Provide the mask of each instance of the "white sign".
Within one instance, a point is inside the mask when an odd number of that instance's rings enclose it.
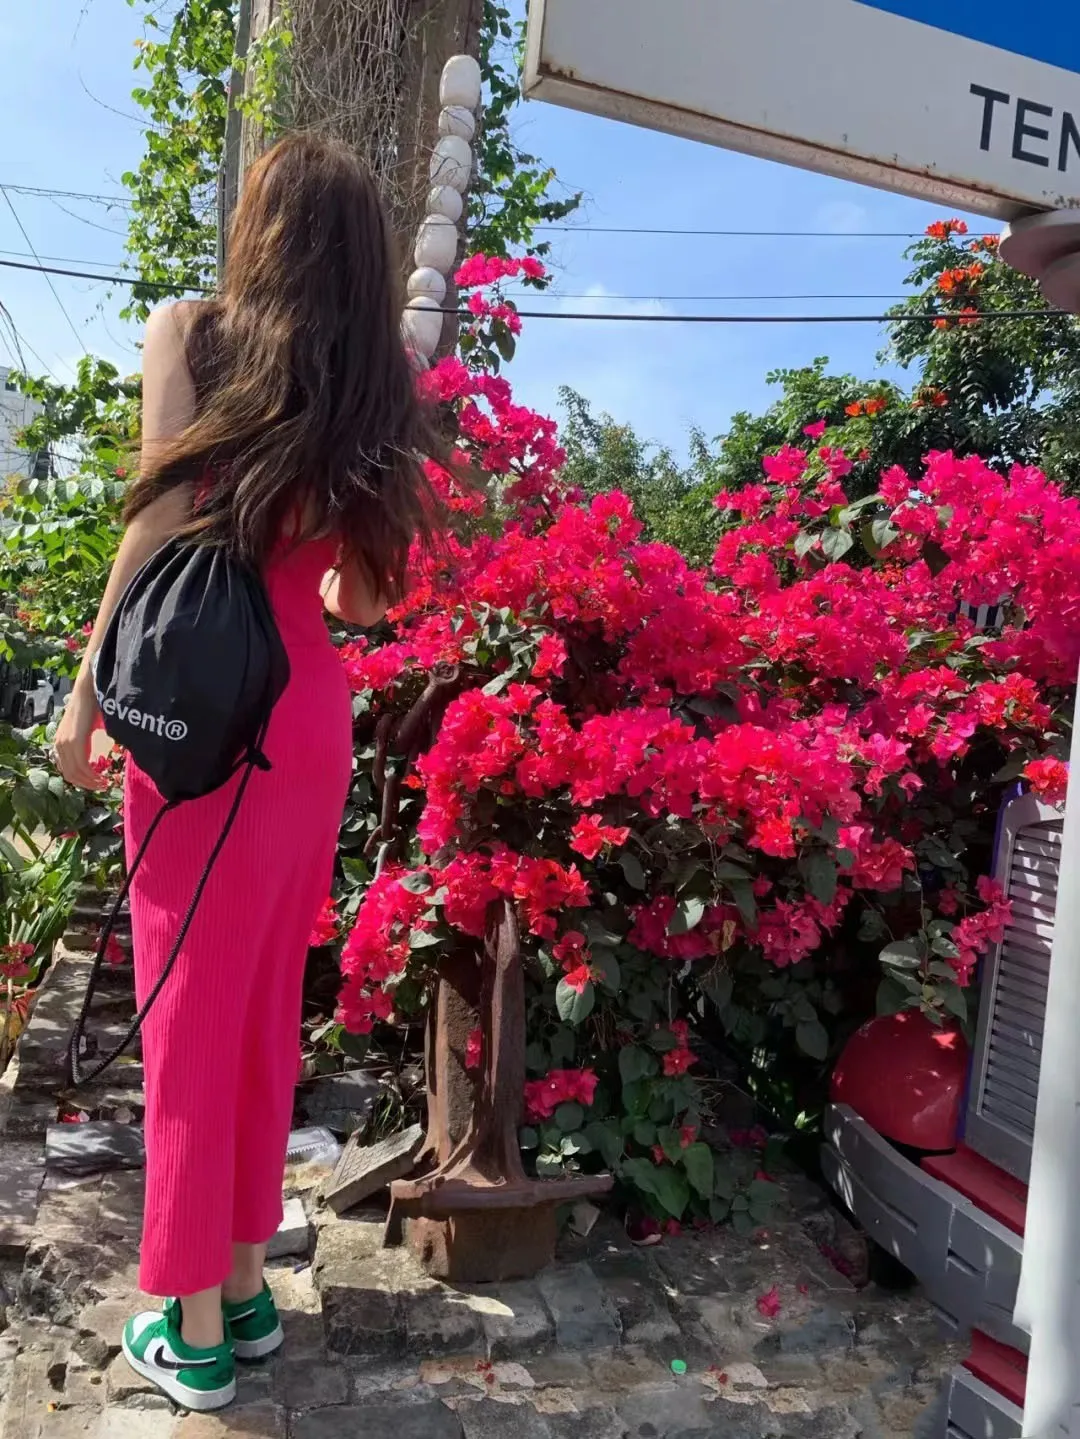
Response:
[[[1080,0],[798,0],[530,0],[525,95],[1001,218],[1080,205]]]

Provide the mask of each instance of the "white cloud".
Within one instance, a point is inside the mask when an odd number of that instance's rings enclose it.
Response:
[[[848,235],[871,229],[869,212],[863,205],[849,201],[838,201],[819,206],[815,212],[813,228],[822,230],[831,234]]]
[[[580,298],[576,295],[559,297],[559,311],[563,314],[623,314],[641,316],[673,314],[673,310],[658,299],[623,299],[602,284],[597,283],[587,287]]]

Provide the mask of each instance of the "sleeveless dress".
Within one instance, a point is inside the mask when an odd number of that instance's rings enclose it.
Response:
[[[291,666],[290,681],[272,716],[265,747],[272,769],[255,772],[171,976],[144,1025],[147,1173],[140,1283],[146,1293],[183,1297],[221,1284],[232,1268],[232,1243],[262,1243],[272,1236],[282,1220],[282,1181],[298,1065],[303,977],[310,933],[331,886],[334,856],[352,769],[351,699],[343,668],[328,635],[320,593],[321,580],[337,556],[333,541],[314,541],[280,553],[266,569],[267,590]],[[222,829],[239,777],[219,791],[166,814],[144,860],[131,894],[137,998],[141,1004],[161,971],[206,860]],[[124,837],[129,864],[162,801],[153,783],[129,760],[125,780]]]

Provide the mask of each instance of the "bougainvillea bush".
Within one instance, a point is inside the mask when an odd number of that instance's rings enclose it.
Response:
[[[371,774],[363,767],[346,833],[341,897],[348,920],[339,1021],[359,1033],[415,1005],[437,955],[448,946],[479,942],[494,901],[512,896],[521,916],[528,981],[528,1052],[521,1141],[541,1172],[606,1164],[659,1215],[757,1222],[772,1190],[750,1154],[721,1165],[699,1132],[707,1112],[699,1036],[718,1027],[748,1054],[790,1044],[820,1071],[849,1025],[879,1006],[921,1008],[937,1024],[967,1024],[974,967],[1008,917],[1001,895],[985,876],[995,813],[1007,782],[1024,779],[1054,803],[1064,792],[1058,712],[1070,696],[1080,655],[1080,506],[1033,469],[1000,474],[982,461],[932,453],[918,474],[888,470],[874,496],[849,505],[845,484],[853,463],[811,424],[802,446],[763,456],[761,481],[715,500],[727,523],[710,566],[693,570],[673,548],[643,542],[628,499],[615,492],[584,501],[560,485],[561,455],[553,423],[515,404],[506,380],[450,358],[424,377],[428,393],[455,414],[461,457],[494,478],[486,501],[436,471],[432,477],[469,527],[424,572],[384,636],[345,647],[361,734],[413,704],[435,664],[459,666],[459,687],[435,741],[403,788],[407,846],[372,883],[358,855],[371,827]],[[977,633],[961,605],[1004,604],[1001,629]],[[497,300],[474,303],[479,322],[507,315]],[[473,263],[464,279],[484,281],[484,265]],[[478,1035],[463,1062],[478,1064]]]

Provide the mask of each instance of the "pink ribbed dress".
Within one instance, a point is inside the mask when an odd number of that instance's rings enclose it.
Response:
[[[334,544],[314,541],[286,552],[266,569],[267,588],[292,669],[289,684],[273,713],[265,749],[273,768],[255,772],[176,965],[142,1030],[146,1085],[146,1203],[139,1283],[148,1294],[185,1296],[221,1284],[231,1270],[231,1244],[266,1242],[281,1223],[283,1171],[298,1063],[303,972],[312,925],[329,891],[338,834],[351,775],[351,702],[344,671],[329,640],[320,594],[321,580],[336,558]],[[211,848],[222,830],[238,778],[215,794],[183,805],[163,819],[134,884],[131,899],[137,994],[140,1005],[160,974]],[[129,761],[125,789],[125,835],[129,863],[162,801],[151,781]]]

